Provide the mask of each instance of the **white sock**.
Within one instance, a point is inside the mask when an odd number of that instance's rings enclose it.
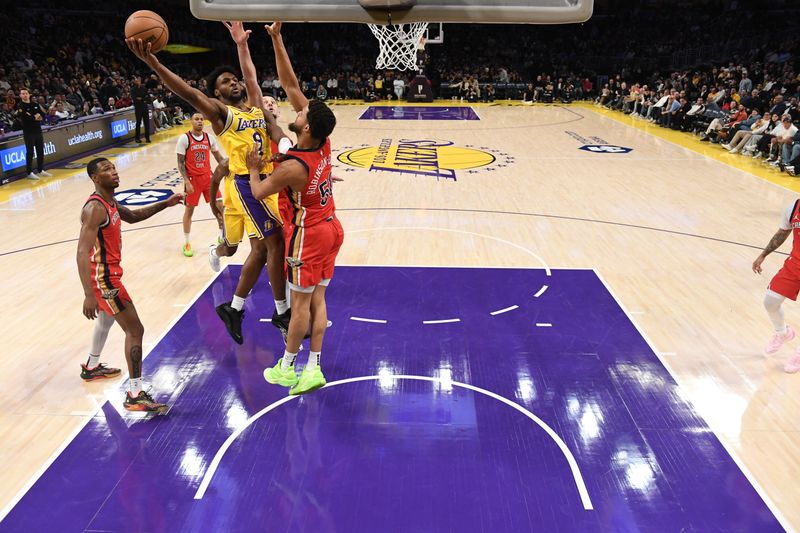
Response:
[[[237,310],[240,311],[242,310],[245,303],[245,298],[240,297],[236,295],[234,295],[232,299],[231,306],[232,307]]]
[[[289,307],[286,300],[282,300],[274,300],[276,308],[277,311],[279,315],[282,315],[286,313],[289,308]]]
[[[86,366],[89,370],[93,369],[97,367],[99,363],[100,355],[94,355],[90,354],[87,361]]]
[[[281,368],[282,371],[288,370],[288,368],[294,364],[297,358],[297,353],[292,353],[287,350],[285,350],[282,361]]]
[[[785,299],[785,297],[771,291],[768,291],[764,300],[764,306],[773,325],[776,333],[785,334],[787,330],[784,318],[784,313],[782,308],[782,304]]]
[[[138,378],[131,378],[129,381],[129,385],[130,395],[134,398],[138,396],[142,389],[142,378],[140,377]]]
[[[307,367],[310,367],[319,366],[320,360],[320,356],[321,352],[310,351]]]
[[[186,244],[189,244],[190,242],[190,233],[184,233],[185,241]]]
[[[100,354],[101,354],[109,332],[115,321],[113,317],[104,312],[100,312],[95,322],[92,335],[89,355],[96,354],[99,359]],[[93,368],[98,364],[96,362],[89,368]]]

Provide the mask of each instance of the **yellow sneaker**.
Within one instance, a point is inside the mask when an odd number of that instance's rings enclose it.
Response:
[[[186,243],[183,247],[183,255],[187,257],[192,257],[193,255],[193,251],[190,243]]]

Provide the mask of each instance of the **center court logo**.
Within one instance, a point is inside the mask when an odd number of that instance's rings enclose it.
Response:
[[[485,147],[476,148],[471,145],[457,146],[451,141],[427,139],[400,139],[396,141],[387,138],[382,140],[378,147],[366,145],[359,148],[350,149],[338,155],[338,160],[348,166],[367,169],[371,172],[389,172],[434,177],[438,180],[457,180],[457,171],[466,171],[470,173],[495,170],[510,165],[515,159],[507,153]]]

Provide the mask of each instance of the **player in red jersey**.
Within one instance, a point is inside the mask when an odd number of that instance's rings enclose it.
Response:
[[[276,63],[280,80],[298,114],[288,129],[297,134],[297,144],[287,153],[283,162],[267,179],[260,181],[259,174],[264,164],[257,151],[251,151],[247,158],[251,189],[257,199],[287,189],[292,208],[291,217],[284,221],[284,237],[286,241],[287,283],[291,290],[292,310],[284,355],[274,367],[266,369],[264,375],[268,382],[291,387],[290,394],[302,394],[324,386],[325,382],[319,363],[324,334],[327,326],[325,291],[333,276],[335,260],[344,238],[344,232],[335,214],[331,175],[331,145],[329,137],[337,122],[333,113],[322,101],[313,101],[297,110],[297,105],[305,100],[280,37],[280,22],[266,28],[273,38]],[[309,359],[299,379],[295,375],[294,365],[302,338],[308,329],[311,323],[311,342]],[[267,120],[271,137],[278,139],[285,136],[271,116]]]
[[[212,197],[210,189],[212,177],[211,162],[211,154],[216,160],[218,165],[225,162],[226,158],[215,136],[204,131],[204,121],[202,113],[196,112],[192,116],[191,121],[192,129],[179,137],[176,145],[177,167],[184,181],[186,196],[183,226],[185,241],[182,252],[187,257],[193,257],[193,252],[190,242],[190,233],[194,208],[198,206],[201,195],[209,205]],[[215,201],[222,202],[222,197],[218,190]],[[220,223],[220,232],[222,227]]]
[[[183,200],[184,194],[175,194],[163,201],[135,210],[117,204],[114,198],[114,191],[119,185],[119,176],[113,163],[105,158],[95,158],[87,164],[87,172],[95,185],[95,191],[87,200],[81,212],[81,227],[77,251],[77,267],[84,291],[83,314],[88,319],[96,321],[89,358],[86,364],[81,364],[81,378],[87,381],[116,377],[121,373],[119,369],[110,368],[98,362],[110,328],[115,320],[125,332],[125,352],[130,378],[129,390],[124,403],[125,409],[133,411],[164,412],[167,406],[157,402],[143,389],[141,376],[143,327],[130,297],[121,281],[121,221],[132,223],[144,220],[167,207],[176,205]]]
[[[786,298],[796,301],[800,288],[800,199],[786,208],[782,214],[780,226],[766,247],[753,263],[752,268],[755,273],[759,274],[763,271],[761,266],[765,258],[784,243],[790,234],[794,234],[792,251],[782,267],[769,283],[765,297],[764,305],[775,329],[775,333],[764,351],[768,354],[776,353],[784,343],[794,338],[796,334],[794,329],[784,322],[784,314],[781,306]],[[799,347],[784,366],[784,370],[789,373],[794,373],[800,371],[800,348]]]

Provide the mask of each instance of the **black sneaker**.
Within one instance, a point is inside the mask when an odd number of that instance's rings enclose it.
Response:
[[[291,307],[286,312],[282,314],[278,314],[277,309],[273,312],[273,315],[271,321],[272,325],[276,327],[280,332],[285,344],[286,344],[288,334],[288,330],[291,317]]]
[[[224,323],[228,332],[235,342],[239,344],[243,344],[243,340],[241,328],[244,312],[244,310],[239,311],[233,308],[230,303],[223,303],[216,307],[216,311],[218,315]]]
[[[165,413],[168,408],[166,404],[155,402],[153,398],[146,391],[141,391],[134,399],[128,391],[124,403],[124,408],[129,411],[150,412],[161,414]]]
[[[85,381],[92,381],[100,379],[114,378],[121,374],[121,369],[108,367],[104,363],[100,363],[96,368],[89,369],[86,364],[81,364],[81,370],[80,377]]]

